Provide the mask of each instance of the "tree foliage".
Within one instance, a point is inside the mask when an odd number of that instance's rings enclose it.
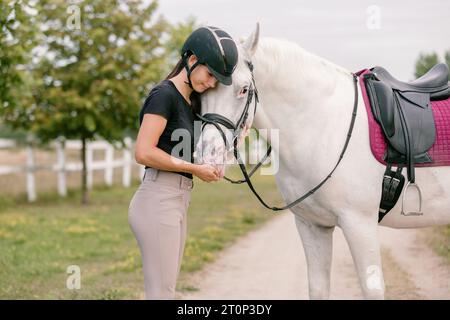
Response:
[[[35,38],[36,30],[36,11],[34,1],[21,1],[17,0],[13,1],[1,0],[0,3],[0,119],[15,112],[15,108],[23,102],[23,99],[26,94],[24,89],[29,78],[29,65],[31,61],[31,50],[36,44]]]
[[[441,61],[436,53],[425,54],[421,53],[416,63],[415,70],[415,74],[416,78],[418,78],[423,75],[428,71],[435,65]],[[444,61],[450,68],[450,50],[445,53],[445,61]]]
[[[83,146],[82,154],[83,168],[83,190],[86,190],[86,175],[85,150],[87,140],[100,139],[122,143],[125,136],[137,134],[138,126],[138,112],[151,87],[161,80],[164,74],[170,70],[183,42],[194,26],[194,19],[172,26],[157,11],[158,5],[156,1],[90,0],[79,1],[53,0],[29,1],[8,1],[1,0],[1,32],[0,39],[1,67],[0,92],[4,122],[15,128],[26,129],[44,142],[60,137],[82,140]]]

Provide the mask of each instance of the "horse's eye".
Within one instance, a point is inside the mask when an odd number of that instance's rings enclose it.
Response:
[[[247,87],[243,87],[245,88],[241,89],[240,95],[246,94],[248,92],[248,88]]]

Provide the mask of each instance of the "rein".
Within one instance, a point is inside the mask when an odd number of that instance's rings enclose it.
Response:
[[[355,91],[354,104],[350,125],[347,134],[345,143],[338,160],[331,172],[316,186],[294,201],[282,207],[270,206],[264,201],[255,189],[250,178],[269,156],[272,150],[270,145],[265,155],[251,170],[249,175],[244,163],[241,158],[237,145],[237,140],[244,126],[248,116],[248,111],[254,94],[255,96],[255,105],[254,114],[256,114],[257,103],[259,102],[258,95],[253,74],[253,66],[251,62],[247,61],[247,65],[248,65],[252,75],[252,83],[249,89],[247,101],[244,109],[236,125],[231,121],[222,115],[210,113],[202,116],[197,114],[197,116],[205,123],[202,125],[202,129],[207,124],[211,124],[215,126],[222,136],[225,143],[226,148],[228,148],[228,142],[225,134],[218,124],[221,124],[228,129],[235,130],[232,140],[234,151],[234,155],[238,163],[244,178],[241,180],[234,180],[224,177],[228,181],[235,184],[240,184],[246,182],[250,189],[263,206],[274,211],[279,211],[288,209],[298,204],[313,194],[330,178],[340,163],[347,149],[353,130],[357,112],[358,100],[357,79],[357,75],[352,73]],[[226,153],[231,150],[229,148]]]

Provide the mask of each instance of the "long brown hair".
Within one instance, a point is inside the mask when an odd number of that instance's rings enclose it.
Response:
[[[201,103],[200,94],[195,91],[193,91],[190,96],[191,106],[195,114],[199,113],[200,115],[201,109]],[[183,59],[180,59],[177,63],[173,69],[167,76],[165,79],[167,80],[174,77],[180,73],[184,67],[185,65]]]

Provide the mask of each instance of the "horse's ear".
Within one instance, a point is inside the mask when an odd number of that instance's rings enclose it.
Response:
[[[257,22],[255,30],[252,33],[247,39],[243,40],[240,41],[243,42],[243,48],[247,51],[251,58],[253,56],[256,51],[259,39],[259,30],[260,30],[259,26],[259,22]]]

